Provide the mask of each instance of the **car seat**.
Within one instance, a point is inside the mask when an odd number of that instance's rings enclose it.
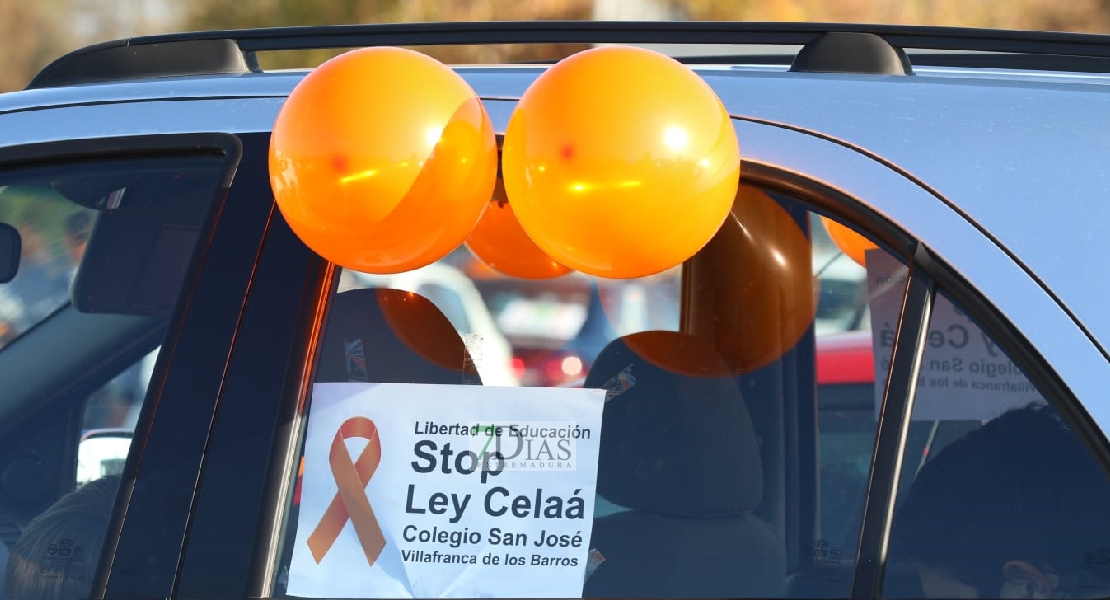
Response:
[[[751,514],[762,502],[763,478],[758,439],[736,380],[722,357],[710,344],[687,334],[670,331],[648,331],[616,339],[600,352],[584,386],[611,390],[603,412],[597,487],[598,496],[627,510],[595,519],[590,547],[604,559],[586,579],[585,597],[778,597],[785,585],[785,543],[768,523]],[[609,385],[621,373],[624,386]]]
[[[318,355],[315,382],[344,382],[355,381],[391,383],[481,384],[481,379],[461,337],[442,312],[431,302],[419,294],[388,288],[350,289],[337,294],[333,300]]]

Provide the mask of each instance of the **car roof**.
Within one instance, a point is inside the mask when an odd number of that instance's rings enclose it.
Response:
[[[1103,314],[1104,298],[1110,297],[1110,279],[1100,277],[1110,206],[1104,200],[1110,187],[1110,106],[1110,73],[1038,69],[974,68],[964,65],[915,67],[913,75],[789,72],[787,64],[739,64],[747,59],[740,55],[730,64],[694,65],[734,116],[781,124],[830,137],[871,154],[916,179],[937,194],[1021,263],[1086,327],[1103,348],[1110,347],[1110,319]],[[0,114],[78,104],[197,98],[280,98],[290,93],[307,71],[247,72],[155,78],[30,89],[0,96]],[[457,67],[481,97],[516,99],[546,67],[542,64]],[[1061,35],[1037,37],[1015,31],[1013,35],[1048,52],[1071,40],[1103,59],[1110,58],[1110,36]],[[888,38],[933,34],[957,35],[946,28],[889,28]],[[980,40],[1005,42],[1005,33],[965,30],[964,35],[981,42],[973,51],[995,47]],[[501,24],[500,32],[526,30],[535,24]],[[805,25],[818,32],[822,24],[779,25],[794,34]],[[271,38],[251,32],[256,47]],[[836,31],[856,27],[838,24],[823,26]],[[480,29],[491,24],[449,24]],[[668,40],[664,27],[656,37]],[[231,36],[215,31],[209,37]]]

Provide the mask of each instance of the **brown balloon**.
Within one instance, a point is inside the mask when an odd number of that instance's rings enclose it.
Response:
[[[749,373],[773,363],[794,347],[814,321],[816,306],[811,243],[791,215],[769,196],[755,188],[741,185],[730,216],[718,234],[695,261],[699,290],[694,290],[705,304],[713,307],[708,313],[695,318],[695,334],[712,338],[736,374]]]

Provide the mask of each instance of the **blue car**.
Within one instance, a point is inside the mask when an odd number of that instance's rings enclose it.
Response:
[[[1110,35],[818,23],[499,22],[391,24],[180,33],[107,42],[59,57],[22,90],[0,95],[0,551],[9,598],[653,597],[817,598],[1110,597],[1110,317],[1105,260],[1110,220]],[[258,55],[278,51],[391,47],[540,43],[667,48],[678,65],[716,97],[740,158],[721,168],[736,175],[707,244],[675,262],[670,301],[620,306],[648,312],[623,321],[597,306],[616,282],[630,290],[649,279],[576,274],[593,293],[575,334],[558,345],[581,359],[557,380],[520,379],[525,385],[485,385],[446,307],[408,290],[338,285],[345,267],[325,257],[327,243],[376,245],[379,236],[306,237],[274,192],[282,169],[332,169],[348,182],[373,179],[333,156],[305,166],[271,162],[272,136],[282,111],[323,67],[265,72]],[[487,165],[513,154],[511,120],[532,87],[560,63],[450,66],[475,94],[489,120]],[[618,176],[640,155],[696,165],[702,158],[662,121],[646,119],[627,131],[664,133],[674,156],[627,148],[619,138],[591,147]],[[641,115],[590,89],[559,102]],[[629,74],[666,115],[669,90],[649,85],[662,70]],[[632,202],[627,221],[599,223],[584,213],[579,230],[599,236],[650,209]],[[644,236],[624,238],[618,256],[645,257],[663,242]],[[540,298],[571,279],[506,278]],[[405,79],[347,81],[381,100]],[[522,321],[536,331],[561,330],[554,312],[533,311]],[[541,372],[550,356],[520,352],[517,373]],[[311,197],[305,205],[339,207],[339,197]],[[395,102],[398,112],[427,103],[416,96]],[[492,287],[473,276],[495,316]],[[363,208],[382,199],[370,194],[345,200]],[[850,364],[834,358],[837,347],[857,353]],[[689,213],[705,208],[675,194]],[[311,110],[298,126],[316,132]]]

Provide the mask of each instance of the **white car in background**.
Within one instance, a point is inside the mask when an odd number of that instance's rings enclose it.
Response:
[[[478,370],[484,384],[491,386],[519,386],[519,378],[514,372],[512,348],[506,337],[502,334],[475,284],[460,269],[444,264],[433,264],[422,268],[396,275],[373,275],[343,269],[340,281],[339,291],[362,288],[393,288],[415,293],[426,298],[439,308],[460,334]]]

